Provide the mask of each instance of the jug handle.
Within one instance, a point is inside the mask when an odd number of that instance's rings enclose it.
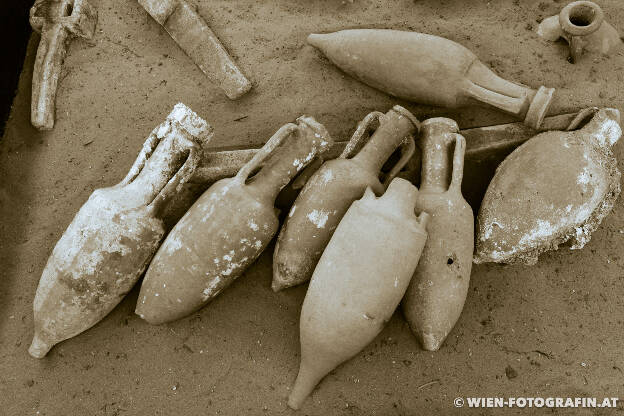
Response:
[[[414,154],[416,146],[414,139],[411,135],[406,138],[400,147],[401,151],[401,156],[399,160],[393,167],[387,175],[383,183],[384,190],[385,188],[386,190],[390,183],[403,168],[407,164]]]
[[[144,167],[147,161],[151,156],[160,142],[161,138],[156,135],[155,132],[152,132],[144,143],[141,149],[139,154],[135,160],[133,164],[125,178],[116,186],[118,187],[122,187],[129,184],[131,182],[137,177]]]
[[[576,130],[582,122],[591,116],[595,115],[599,111],[598,107],[589,107],[579,111],[578,113],[565,130],[568,131]]]
[[[201,157],[201,150],[196,143],[186,138],[176,138],[175,143],[181,147],[188,148],[189,153],[186,160],[180,169],[175,174],[165,185],[159,192],[154,199],[148,206],[148,210],[153,213],[159,212],[170,197],[173,194],[178,191],[178,187],[190,178],[199,164]]]
[[[292,190],[302,189],[315,172],[322,166],[325,160],[322,155],[316,156],[305,169],[292,181],[291,186]]]
[[[299,129],[299,126],[293,123],[288,123],[280,128],[265,144],[253,157],[253,158],[242,167],[235,177],[236,181],[242,184],[244,184],[253,171],[261,165],[267,157],[269,157],[282,143],[285,139]]]
[[[370,135],[364,139],[365,134],[373,129],[373,123],[377,122],[381,123],[382,118],[384,114],[380,112],[376,111],[368,114],[358,125],[356,129],[339,158],[347,159],[353,157],[357,151],[366,140],[370,139]]]
[[[449,186],[449,190],[461,192],[461,187],[463,178],[464,166],[464,158],[466,147],[466,142],[465,138],[461,135],[456,133],[452,133],[455,137],[455,146],[453,160],[453,166],[452,171],[451,182]]]

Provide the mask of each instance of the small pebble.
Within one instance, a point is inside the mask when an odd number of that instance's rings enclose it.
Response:
[[[505,370],[505,373],[508,379],[513,379],[517,377],[518,375],[517,371],[512,367],[511,366],[507,366]]]

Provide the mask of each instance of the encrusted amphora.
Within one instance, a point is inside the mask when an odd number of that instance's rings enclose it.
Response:
[[[136,313],[151,324],[158,324],[179,319],[199,309],[215,297],[245,271],[263,251],[278,230],[278,213],[273,204],[279,192],[302,169],[318,155],[330,147],[332,141],[324,126],[309,117],[299,117],[297,124],[290,123],[280,128],[258,153],[233,177],[217,181],[201,196],[173,228],[155,256],[145,276],[137,302]],[[262,165],[261,170],[253,174]]]
[[[29,352],[33,357],[42,358],[55,344],[81,333],[94,325],[110,312],[132,288],[151,260],[166,232],[162,217],[168,203],[193,173],[201,158],[200,143],[212,137],[210,126],[183,104],[177,104],[163,123],[150,134],[133,166],[123,181],[112,187],[95,190],[76,215],[56,245],[43,271],[34,301],[34,317],[35,333]]]
[[[596,111],[592,119],[581,129],[574,131],[551,131],[542,133],[525,142],[507,157],[497,169],[484,197],[477,220],[475,263],[493,262],[534,264],[542,252],[554,249],[570,240],[572,249],[581,248],[590,240],[592,233],[611,210],[620,192],[620,173],[611,149],[621,136],[620,115],[617,109],[602,109]],[[570,129],[577,128],[574,121]]]
[[[273,280],[272,287],[276,291],[303,283],[309,280],[320,257],[342,217],[353,202],[362,196],[368,186],[377,194],[381,194],[389,182],[411,158],[415,147],[412,135],[418,130],[419,122],[409,111],[399,106],[395,106],[385,114],[378,112],[369,113],[359,124],[348,145],[337,159],[326,161],[308,180],[292,206],[278,237],[273,258]],[[398,147],[401,147],[401,156],[384,180],[384,185],[379,179],[383,165]]]

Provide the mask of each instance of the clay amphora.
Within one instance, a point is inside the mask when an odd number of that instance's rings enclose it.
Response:
[[[134,285],[149,263],[165,234],[162,216],[165,206],[183,183],[192,175],[201,158],[200,141],[208,141],[212,136],[210,126],[183,104],[177,104],[163,123],[150,134],[133,166],[124,180],[112,187],[95,190],[76,215],[56,245],[43,272],[34,301],[34,315],[35,333],[29,352],[33,357],[43,358],[53,345],[78,334],[93,326],[111,311]]]
[[[403,296],[417,264],[427,237],[426,226],[428,214],[423,212],[417,219],[414,208],[418,191],[409,181],[396,177],[381,198],[376,198],[369,186],[362,198],[352,204],[338,226],[314,271],[302,308],[300,322],[301,361],[299,372],[288,402],[289,407],[297,409],[323,377],[339,365],[357,354],[379,334],[391,317]]]
[[[480,103],[492,106],[523,119],[530,126],[537,129],[541,124],[549,108],[554,89],[541,87],[536,91],[527,87],[500,78],[481,62],[476,55],[462,45],[441,37],[421,33],[379,29],[353,29],[327,34],[310,34],[307,42],[318,48],[338,67],[366,84],[398,97],[424,104],[454,108]]]
[[[472,210],[461,194],[461,187],[464,165],[465,139],[458,134],[459,129],[455,121],[447,118],[431,118],[422,123],[421,134],[422,165],[420,190],[416,202],[416,211],[425,211],[431,215],[428,225],[429,237],[422,253],[421,258],[402,303],[402,309],[411,329],[425,350],[437,351],[460,316],[468,291],[474,244],[474,219]]]
[[[73,38],[92,39],[94,34],[98,18],[97,9],[85,0],[35,0],[30,10],[29,17],[32,28],[41,35],[33,68],[33,73],[31,93],[31,124],[39,130],[48,130],[54,128],[55,102],[58,84],[61,79],[62,66],[65,59],[69,40]]]
[[[332,141],[324,127],[310,117],[300,117],[297,124],[290,123],[280,128],[258,153],[233,177],[217,181],[200,197],[170,232],[150,265],[143,282],[137,303],[136,312],[140,317],[153,324],[168,322],[181,318],[199,309],[215,297],[238,277],[256,260],[278,230],[278,212],[273,204],[279,192],[294,176],[320,153],[330,147]],[[264,161],[264,165],[255,175],[251,175]]]
[[[601,8],[596,3],[589,1],[574,1],[563,8],[559,15],[549,17],[543,20],[538,27],[537,34],[542,37],[553,42],[563,38],[568,41],[570,50],[569,60],[573,63],[577,62],[584,52],[599,53],[605,55],[613,53],[623,43],[616,29],[604,20],[604,14]]]
[[[407,110],[400,106],[396,106],[385,114],[377,112],[370,113],[359,125],[349,143],[338,158],[325,162],[308,180],[292,206],[278,237],[273,259],[273,290],[277,291],[300,284],[309,280],[322,253],[341,219],[353,201],[361,197],[368,186],[375,192],[381,195],[385,187],[412,156],[415,147],[412,136],[418,129],[418,120]],[[387,177],[385,185],[379,181],[380,172],[384,163],[399,146],[403,146],[402,156]],[[377,123],[378,127],[361,150],[355,154],[362,142],[368,138],[367,132]]]
[[[620,173],[610,148],[620,139],[622,132],[619,123],[619,111],[615,109],[600,109],[586,126],[576,131],[552,131],[539,134],[521,145],[502,162],[487,190],[478,215],[475,263],[493,262],[534,264],[542,252],[553,249],[571,239],[571,249],[581,248],[590,240],[591,234],[611,210],[620,192]]]

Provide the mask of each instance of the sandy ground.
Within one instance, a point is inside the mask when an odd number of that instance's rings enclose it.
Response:
[[[336,139],[347,139],[358,121],[373,109],[385,111],[397,101],[344,75],[304,43],[307,33],[357,27],[378,27],[420,31],[448,37],[468,47],[502,76],[534,87],[545,85],[558,88],[553,113],[594,105],[624,108],[624,55],[585,59],[575,66],[566,62],[566,45],[543,42],[534,32],[540,19],[558,13],[565,1],[356,0],[352,3],[337,0],[197,1],[201,13],[255,84],[252,92],[236,102],[230,101],[214,86],[134,0],[90,0],[99,10],[99,25],[93,41],[74,41],[70,45],[58,93],[56,125],[51,132],[39,133],[29,125],[30,83],[38,36],[32,38],[12,114],[0,150],[0,415],[185,415],[296,414],[286,407],[286,399],[297,372],[299,356],[298,317],[306,286],[274,294],[270,288],[272,246],[238,281],[201,312],[167,326],[150,326],[133,314],[137,293],[136,287],[113,312],[92,329],[55,347],[44,360],[35,360],[26,353],[32,336],[32,301],[42,270],[53,247],[79,208],[95,188],[111,185],[123,178],[149,132],[162,121],[176,101],[184,102],[215,126],[214,146],[261,144],[281,125],[307,113],[325,124]],[[534,267],[487,265],[474,267],[464,313],[442,349],[437,353],[422,352],[400,313],[396,313],[387,327],[362,353],[327,376],[304,406],[300,414],[388,415],[453,414],[453,398],[466,396],[621,397],[624,401],[624,255],[624,208],[620,200],[584,250],[548,252]],[[453,116],[463,128],[510,120],[495,111],[473,108],[452,112],[400,102],[421,118],[437,115]],[[623,33],[624,9],[619,0],[601,0],[607,19]],[[562,410],[555,414],[620,414],[613,410]],[[624,144],[616,145],[615,153],[624,163]],[[502,411],[481,409],[472,414],[498,414]],[[534,414],[527,409],[507,413]]]

